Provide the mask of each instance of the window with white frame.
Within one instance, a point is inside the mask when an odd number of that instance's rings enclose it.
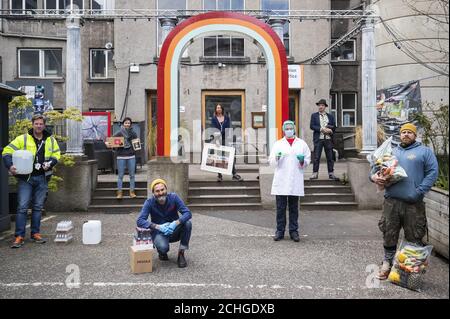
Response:
[[[244,57],[244,38],[235,38],[230,36],[222,35],[218,35],[220,36],[206,37],[204,39],[204,57]]]
[[[203,38],[204,49],[202,54],[206,57],[244,57],[244,38],[227,36],[228,35],[220,35],[218,36],[211,36]],[[204,0],[203,5],[204,10],[244,10],[244,0]]]
[[[74,5],[78,6],[79,9],[83,9],[83,0],[44,0],[44,9],[49,10],[63,10],[67,8],[71,9]]]
[[[14,13],[23,14],[24,12],[23,10],[28,10],[37,9],[37,0],[10,0],[10,9],[15,11],[11,12]],[[22,11],[18,11],[18,10],[22,10]]]
[[[19,77],[59,78],[62,77],[62,49],[19,49],[18,53]]]
[[[335,120],[336,126],[339,122],[338,121],[337,113],[338,115],[337,110],[338,94],[336,93],[331,93],[331,97],[330,110],[329,109],[331,116],[332,114]]]
[[[115,70],[113,61],[112,57],[113,53],[109,50],[103,49],[90,49],[90,79],[103,79],[114,78],[115,74]]]
[[[204,10],[243,10],[244,8],[244,0],[204,0],[203,5]]]
[[[356,53],[355,40],[350,40],[348,41],[347,41],[342,45],[331,52],[331,61],[355,61],[356,59]],[[333,43],[337,40],[335,39],[331,41]]]
[[[276,13],[283,15],[288,15],[290,9],[290,5],[289,0],[261,0],[261,10],[266,10],[279,11]],[[286,53],[289,57],[290,47],[290,26],[287,18],[286,17],[286,22],[284,25],[283,38],[283,42],[285,47]]]
[[[357,94],[355,93],[341,93],[341,122],[343,127],[355,127],[356,125],[356,118],[357,98]]]
[[[94,10],[95,13],[107,13],[103,10],[113,10],[115,7],[115,1],[113,0],[91,0],[91,9]]]

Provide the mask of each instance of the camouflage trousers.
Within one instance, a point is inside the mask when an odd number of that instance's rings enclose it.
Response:
[[[422,239],[427,231],[427,222],[425,210],[425,205],[423,201],[412,204],[391,198],[385,198],[383,206],[383,213],[378,224],[379,228],[383,234],[384,247],[396,247],[398,241],[401,228],[403,227],[405,239],[410,242],[415,243],[422,244]]]

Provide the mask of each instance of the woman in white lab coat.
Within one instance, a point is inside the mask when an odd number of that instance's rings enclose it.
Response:
[[[286,223],[286,209],[289,204],[289,230],[290,238],[296,242],[299,242],[298,223],[298,212],[299,196],[304,196],[304,170],[311,160],[311,152],[306,142],[295,136],[295,122],[286,120],[283,124],[283,132],[285,136],[273,145],[269,159],[270,165],[275,167],[274,177],[273,180],[271,194],[276,195],[277,215],[277,228],[273,240],[278,241],[284,238]]]

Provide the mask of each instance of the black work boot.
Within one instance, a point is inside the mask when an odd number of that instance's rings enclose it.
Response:
[[[300,240],[298,232],[293,232],[290,234],[290,238],[295,242],[299,242]]]
[[[159,258],[161,261],[167,261],[169,259],[167,253],[162,253],[158,252]]]
[[[187,265],[186,258],[185,260],[184,254],[184,250],[180,250],[178,254],[178,256],[177,263],[179,268],[185,268]]]

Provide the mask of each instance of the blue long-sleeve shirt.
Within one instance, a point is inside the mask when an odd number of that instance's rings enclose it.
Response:
[[[436,157],[431,149],[423,145],[419,142],[416,142],[405,148],[399,146],[393,149],[393,154],[398,159],[398,163],[405,171],[408,176],[396,183],[390,186],[385,188],[385,197],[398,199],[410,203],[414,203],[422,200],[425,194],[429,191],[436,181],[438,176],[438,163]]]
[[[166,202],[163,206],[159,204],[154,196],[146,200],[143,207],[137,220],[137,226],[141,228],[148,228],[155,229],[156,225],[162,224],[173,221],[178,220],[183,224],[184,223],[192,218],[192,214],[188,208],[177,194],[173,193],[168,193],[167,195]],[[150,214],[150,222],[148,218]],[[179,217],[178,211],[181,215]]]

